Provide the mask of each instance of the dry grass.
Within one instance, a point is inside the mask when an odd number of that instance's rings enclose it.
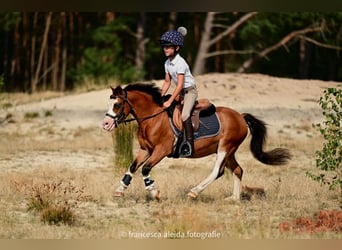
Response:
[[[294,188],[283,182],[278,183],[274,180],[266,188],[268,196],[264,199],[255,199],[238,203],[230,203],[223,200],[225,192],[227,181],[223,179],[209,188],[195,201],[187,200],[178,189],[186,189],[187,183],[166,193],[170,187],[164,183],[166,177],[164,173],[157,173],[153,176],[158,180],[159,186],[164,195],[162,202],[149,201],[139,183],[133,186],[127,193],[123,200],[113,200],[108,190],[112,190],[111,181],[107,179],[107,184],[99,181],[104,179],[100,176],[86,183],[88,189],[84,193],[89,196],[89,201],[83,202],[75,210],[79,222],[73,226],[67,226],[63,225],[57,226],[52,225],[48,226],[40,221],[35,214],[27,211],[27,198],[21,193],[9,188],[12,195],[6,194],[2,200],[2,214],[0,218],[2,238],[89,238],[104,239],[137,237],[142,238],[147,236],[138,233],[159,233],[168,238],[190,237],[192,233],[202,233],[217,232],[220,238],[240,238],[244,239],[257,238],[324,238],[328,237],[339,238],[338,234],[302,235],[281,234],[278,228],[280,221],[291,221],[295,218],[301,216],[310,217],[314,211],[322,210],[322,204],[330,204],[316,186],[313,193],[312,183],[306,183],[301,190],[293,193]],[[75,177],[80,173],[68,172],[66,176],[74,180],[75,185],[85,185],[84,180]],[[12,182],[23,177],[16,173],[9,178],[6,187]],[[169,174],[169,178],[180,178],[179,174]],[[49,174],[61,177],[61,173],[50,172]],[[184,172],[190,175],[190,170]],[[312,202],[307,201],[315,197]],[[308,195],[303,195],[304,191]]]
[[[1,199],[0,238],[80,238],[103,239],[160,237],[165,238],[212,238],[265,239],[294,238],[341,238],[339,233],[295,234],[290,232],[280,233],[279,224],[284,221],[292,221],[298,217],[312,217],[316,212],[326,208],[338,207],[334,200],[334,194],[306,177],[305,171],[314,167],[313,150],[316,146],[298,141],[287,141],[280,139],[280,143],[290,146],[294,152],[294,159],[289,165],[281,167],[271,167],[263,165],[254,160],[248,150],[248,141],[244,143],[238,153],[238,158],[245,170],[244,183],[250,186],[262,187],[266,192],[266,197],[252,196],[250,201],[230,202],[223,200],[232,193],[232,178],[228,172],[204,191],[197,200],[189,200],[186,196],[187,191],[208,175],[216,156],[210,156],[204,159],[186,160],[177,160],[165,159],[151,174],[162,194],[162,200],[158,202],[149,200],[140,174],[136,175],[124,198],[118,200],[113,198],[112,194],[123,173],[115,172],[111,162],[112,152],[110,139],[100,145],[92,135],[94,131],[85,129],[74,134],[75,144],[69,144],[57,139],[45,148],[34,140],[18,150],[27,153],[33,153],[38,150],[52,151],[58,149],[60,154],[67,152],[77,155],[81,152],[98,158],[103,157],[108,159],[108,163],[98,166],[73,168],[60,161],[53,162],[48,165],[38,164],[24,170],[4,169],[0,178]],[[28,189],[47,184],[46,183],[72,182],[73,187],[82,188],[84,198],[73,210],[78,221],[72,225],[51,225],[44,223],[36,213],[28,210],[31,194],[26,193]],[[14,158],[21,155],[11,147],[5,150],[1,146],[1,152],[5,151]],[[104,151],[109,155],[96,155],[97,150],[91,151],[91,145]],[[25,138],[17,137],[17,143]],[[64,197],[68,202],[70,195]],[[60,142],[62,147],[56,147]],[[77,135],[81,132],[84,136]]]

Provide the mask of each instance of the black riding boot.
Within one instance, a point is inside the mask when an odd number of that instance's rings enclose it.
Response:
[[[187,120],[183,122],[184,132],[185,135],[184,136],[186,140],[182,142],[179,153],[180,157],[188,157],[193,155],[194,149],[194,136],[192,123],[191,118],[188,118]]]

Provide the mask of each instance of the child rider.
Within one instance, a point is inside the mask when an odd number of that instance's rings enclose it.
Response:
[[[165,70],[165,79],[161,91],[162,95],[166,94],[171,84],[171,79],[176,86],[170,98],[163,104],[164,108],[168,108],[178,95],[183,96],[184,103],[182,111],[182,119],[186,141],[182,143],[179,152],[180,157],[188,157],[194,154],[194,141],[193,128],[191,120],[191,111],[197,99],[198,94],[194,80],[187,62],[179,54],[180,50],[184,45],[184,37],[187,33],[186,28],[180,27],[176,30],[171,30],[164,33],[161,37],[159,41],[165,55],[168,58],[164,64]]]

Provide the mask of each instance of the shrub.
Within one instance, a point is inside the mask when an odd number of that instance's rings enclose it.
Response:
[[[79,205],[83,198],[84,187],[78,187],[70,182],[66,183],[62,181],[57,182],[38,184],[34,185],[29,191],[29,195],[28,210],[31,211],[37,212],[41,220],[45,223],[56,225],[62,224],[71,225],[75,223],[76,219],[75,210]]]
[[[43,222],[46,222],[51,225],[57,225],[61,223],[65,224],[70,225],[74,224],[75,220],[75,215],[71,207],[67,206],[53,206],[49,207],[46,207],[48,208],[42,210],[40,214],[40,217]]]
[[[44,115],[45,117],[49,117],[53,115],[53,112],[50,110],[46,110],[48,111],[45,111]]]
[[[319,104],[323,111],[324,118],[323,123],[313,124],[313,127],[318,130],[323,137],[324,141],[322,150],[316,151],[316,167],[321,171],[318,175],[311,172],[307,172],[307,176],[314,180],[326,185],[328,185],[330,190],[339,189],[340,195],[340,206],[342,209],[342,147],[341,143],[342,139],[342,88],[328,88],[323,93],[319,100]]]
[[[26,112],[24,116],[27,120],[28,119],[38,118],[39,117],[39,113],[37,112],[28,112],[27,113]]]

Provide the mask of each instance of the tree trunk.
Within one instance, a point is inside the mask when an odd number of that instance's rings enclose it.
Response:
[[[67,27],[65,31],[67,35],[67,47],[69,52],[68,59],[68,66],[71,68],[76,68],[77,63],[77,59],[75,53],[75,31],[76,33],[75,24],[74,13],[70,12],[68,16]]]
[[[59,70],[60,62],[60,56],[62,33],[62,21],[61,19],[62,13],[60,13],[59,20],[59,24],[57,30],[57,34],[54,46],[54,54],[52,62],[53,66],[52,77],[52,88],[55,92],[58,89],[59,77],[60,68]]]
[[[84,42],[79,40],[78,41],[75,46],[76,48],[74,49],[75,53],[74,55],[76,58],[76,65],[78,60],[82,62],[82,58],[83,58],[81,51],[82,51],[84,46]],[[84,29],[85,27],[82,16],[80,13],[76,13],[77,23],[78,31],[77,35],[78,37],[82,37],[84,34]]]
[[[47,85],[47,77],[49,58],[49,54],[48,43],[47,45],[44,52],[43,67],[43,73],[44,71],[42,78],[42,90],[45,91],[46,91],[48,86]]]
[[[29,89],[30,83],[30,72],[29,68],[30,64],[30,56],[29,41],[30,33],[29,35],[30,25],[30,15],[26,12],[24,12],[23,15],[23,41],[24,61],[24,76],[23,80],[24,86],[23,86],[24,91],[27,91]]]
[[[146,14],[144,13],[140,13],[139,16],[139,20],[138,20],[136,36],[137,46],[136,52],[135,63],[137,73],[137,77],[141,77],[143,72],[144,64],[146,53],[146,46],[145,46],[148,39],[147,40],[144,36],[144,32],[146,20]]]
[[[8,60],[9,55],[8,54],[9,36],[9,32],[7,31],[5,32],[4,43],[4,48],[3,63],[4,81],[7,82],[8,82],[8,64],[9,64]],[[11,87],[7,85],[9,87],[5,90],[10,90],[11,88]]]
[[[169,17],[168,31],[169,30],[173,30],[175,29],[175,25],[177,18],[177,12],[170,12]]]
[[[30,72],[31,78],[30,82],[31,86],[31,93],[32,91],[32,90],[34,82],[35,78],[34,80],[35,61],[35,57],[36,39],[36,35],[35,31],[37,27],[38,13],[39,12],[35,12],[34,14],[33,23],[33,29],[31,41],[31,51],[30,68]]]
[[[311,58],[312,49],[312,45],[307,43],[305,40],[306,39],[300,39],[300,47],[299,60],[300,58],[299,67],[299,78],[303,79],[307,79],[309,76],[309,70]]]
[[[106,24],[108,24],[112,23],[115,19],[115,13],[110,11],[107,11],[106,14]]]
[[[66,85],[66,77],[67,59],[67,33],[68,35],[67,28],[67,22],[66,13],[64,12],[61,13],[63,35],[63,39],[62,58],[62,65],[61,69],[60,86],[60,91],[65,91]]]
[[[215,72],[219,72],[220,71],[221,61],[220,59],[222,58],[218,55],[216,57],[215,55],[215,59],[214,63],[215,67]],[[215,45],[215,49],[216,51],[220,51],[221,47],[221,44],[219,40]]]
[[[216,13],[214,12],[208,12],[206,18],[204,26],[204,30],[202,34],[201,40],[198,51],[194,66],[193,71],[192,70],[193,75],[199,75],[204,73],[205,69],[205,65],[206,53],[208,52],[210,45],[210,39],[211,31],[213,26],[214,18]]]
[[[18,18],[15,25],[13,40],[13,51],[14,49],[13,55],[11,61],[11,65],[10,78],[13,85],[17,85],[20,80],[20,47],[21,49],[20,43],[21,35],[20,37],[19,26],[20,21]]]
[[[31,88],[32,93],[36,92],[41,68],[44,52],[47,44],[47,40],[50,27],[51,24],[52,12],[49,12],[47,15],[46,20],[45,29],[42,42],[41,48],[39,56],[36,70],[34,80],[32,83]]]

